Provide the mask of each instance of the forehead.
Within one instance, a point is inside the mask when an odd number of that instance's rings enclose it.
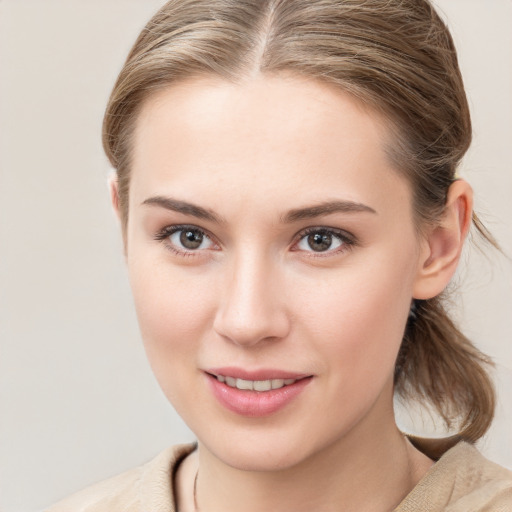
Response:
[[[148,99],[142,109],[136,125],[133,150],[132,193],[137,202],[152,194],[189,194],[192,188],[196,197],[215,203],[215,195],[230,194],[250,200],[260,195],[280,201],[294,199],[290,192],[309,193],[308,201],[321,200],[334,193],[342,193],[344,199],[381,201],[391,192],[408,195],[407,185],[388,159],[386,151],[388,125],[378,113],[364,107],[351,96],[329,85],[298,77],[260,77],[236,84],[213,78],[189,80],[159,92]]]

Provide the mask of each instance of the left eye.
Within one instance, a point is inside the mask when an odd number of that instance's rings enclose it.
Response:
[[[297,245],[298,250],[313,252],[322,252],[333,251],[347,243],[347,240],[341,235],[329,230],[315,230],[307,233],[301,238]]]

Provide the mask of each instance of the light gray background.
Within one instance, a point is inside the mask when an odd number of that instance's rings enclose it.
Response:
[[[109,168],[100,146],[100,124],[108,94],[129,48],[144,23],[163,1],[157,0],[0,0],[0,499],[2,512],[25,512],[37,510],[71,492],[147,460],[169,444],[193,438],[159,390],[146,363],[129,294],[117,225],[109,208],[106,181]],[[461,172],[475,187],[478,209],[509,255],[512,254],[512,174],[510,152],[512,137],[512,0],[438,0],[454,32],[473,113],[476,139]],[[496,255],[489,261],[472,250],[464,257],[471,261],[461,273],[466,281],[455,299],[454,308],[468,335],[497,361],[501,404],[495,426],[481,447],[487,455],[512,468],[512,263]]]

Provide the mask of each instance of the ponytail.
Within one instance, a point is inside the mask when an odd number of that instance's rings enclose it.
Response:
[[[416,302],[408,323],[397,361],[395,373],[395,392],[404,399],[414,399],[424,404],[431,404],[444,421],[448,429],[457,424],[460,438],[468,442],[474,443],[486,433],[493,419],[496,401],[494,387],[486,368],[493,365],[491,359],[478,350],[454,324],[444,309],[441,297]]]

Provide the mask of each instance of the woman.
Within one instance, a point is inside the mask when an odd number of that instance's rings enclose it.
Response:
[[[483,458],[472,445],[488,430],[494,412],[494,393],[485,367],[490,363],[451,322],[440,297],[454,273],[472,220],[483,235],[490,237],[472,212],[472,190],[455,172],[472,139],[469,112],[451,36],[427,0],[179,1],[168,2],[143,29],[116,83],[104,119],[104,148],[117,173],[111,184],[112,203],[121,221],[126,258],[143,340],[152,368],[166,396],[197,436],[197,445],[172,447],[150,463],[71,497],[50,510],[309,511],[511,510],[512,475]],[[459,435],[437,442],[406,437],[395,426],[393,394],[429,403]]]

